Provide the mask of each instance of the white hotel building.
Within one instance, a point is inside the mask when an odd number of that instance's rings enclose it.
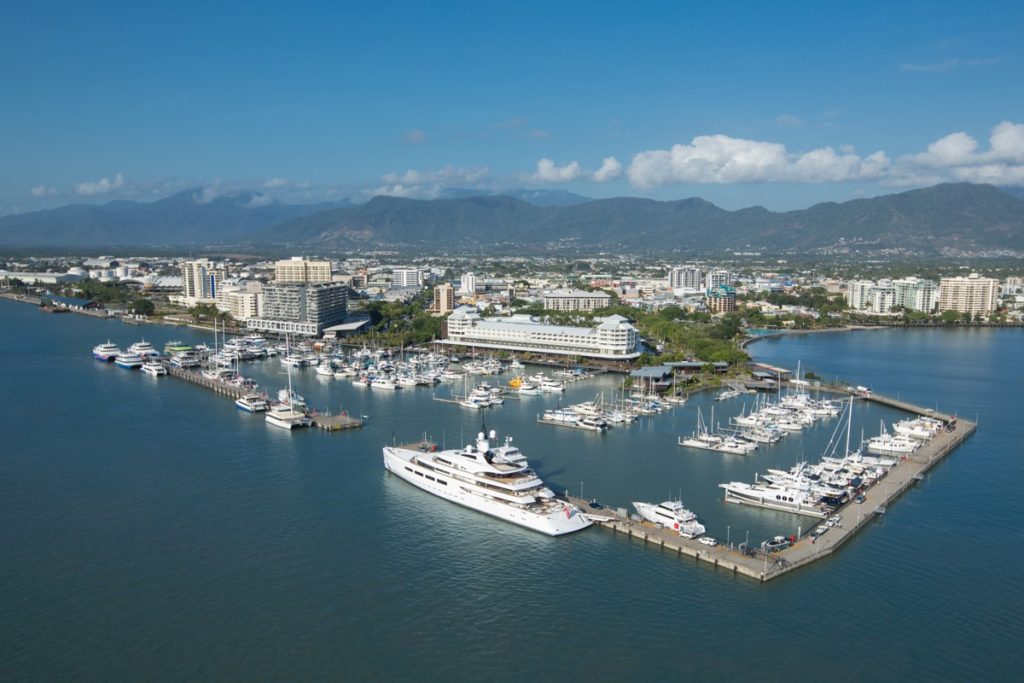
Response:
[[[632,360],[639,356],[639,336],[636,329],[627,319],[616,315],[596,319],[597,325],[593,327],[573,327],[546,324],[529,315],[514,315],[508,318],[482,318],[475,308],[463,306],[455,310],[447,319],[447,336],[438,343],[450,345],[557,355],[576,356],[606,360]]]

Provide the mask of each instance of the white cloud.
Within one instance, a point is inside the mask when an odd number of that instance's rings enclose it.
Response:
[[[420,144],[426,140],[426,134],[424,130],[420,129],[414,129],[404,132],[403,139],[406,143],[413,144]]]
[[[634,186],[647,189],[663,185],[680,183],[801,182],[835,182],[878,178],[884,175],[890,163],[882,151],[863,158],[848,149],[838,152],[830,146],[803,153],[790,153],[783,144],[735,138],[724,135],[697,136],[688,144],[677,144],[668,150],[653,150],[636,153],[626,173]]]
[[[530,131],[529,136],[536,139],[548,139],[551,135],[549,132],[541,129],[534,129]]]
[[[509,119],[495,124],[494,123],[493,128],[500,129],[513,129],[520,128],[526,125],[527,121],[525,118],[517,117],[513,117]]]
[[[890,181],[894,184],[921,184],[915,180],[953,179],[964,181],[1002,185],[1024,185],[1024,124],[1003,121],[992,128],[989,138],[989,149],[981,152],[979,142],[965,131],[952,133],[928,145],[925,152],[899,158]]]
[[[904,63],[899,65],[900,69],[908,72],[931,73],[945,73],[961,67],[979,68],[996,64],[1006,61],[1009,57],[1005,55],[1001,56],[984,58],[970,58],[966,59],[956,58],[947,59],[939,62],[927,63]]]
[[[267,180],[263,183],[263,187],[270,189],[277,188],[285,187],[289,185],[289,181],[284,178],[275,177]]]
[[[791,114],[781,114],[775,118],[775,124],[780,127],[788,127],[790,128],[801,127],[805,125],[805,121],[799,117]]]
[[[83,182],[77,183],[73,186],[75,193],[85,196],[91,196],[109,193],[121,189],[125,183],[122,173],[118,173],[112,178],[104,177],[97,181],[93,182]]]
[[[593,180],[600,183],[612,180],[621,176],[622,172],[622,165],[614,156],[604,157],[601,167],[592,175]]]
[[[490,172],[487,167],[464,167],[447,166],[437,170],[418,170],[410,169],[401,174],[390,173],[381,177],[384,184],[369,191],[368,194],[427,199],[436,198],[448,187],[462,186],[477,187],[489,179]]]
[[[42,198],[56,195],[59,192],[56,188],[43,185],[35,186],[30,189],[30,193],[33,197]]]
[[[532,177],[533,182],[563,183],[569,182],[579,179],[583,174],[581,167],[577,161],[572,161],[562,166],[557,166],[551,159],[543,158],[538,161],[536,171]]]

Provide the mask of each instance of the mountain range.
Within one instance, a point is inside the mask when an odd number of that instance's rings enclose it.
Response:
[[[450,196],[432,200],[378,196],[363,204],[343,202],[300,205],[281,204],[257,193],[242,193],[206,199],[200,190],[189,190],[151,203],[118,201],[100,205],[75,205],[0,218],[0,246],[169,246],[230,244],[271,245],[341,250],[387,246],[438,249],[502,246],[539,252],[557,245],[606,250],[686,250],[704,252],[753,249],[767,251],[818,249],[844,245],[868,249],[903,248],[915,251],[1024,249],[1024,199],[993,186],[957,183],[850,201],[821,203],[802,210],[775,212],[757,206],[730,212],[700,198],[666,201],[627,197],[594,200],[564,191],[517,190],[504,195],[484,195],[471,190],[449,190]]]

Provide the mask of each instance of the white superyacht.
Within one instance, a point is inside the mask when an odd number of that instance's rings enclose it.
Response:
[[[575,532],[591,525],[591,521],[573,504],[559,500],[530,467],[509,437],[502,446],[491,445],[497,434],[492,429],[489,439],[483,431],[478,434],[477,441],[460,449],[437,451],[436,446],[425,442],[411,446],[387,446],[383,448],[384,467],[390,472],[424,490],[446,499],[495,517],[553,536]]]

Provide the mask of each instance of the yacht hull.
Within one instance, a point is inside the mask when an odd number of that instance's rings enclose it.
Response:
[[[383,450],[384,465],[386,470],[415,486],[432,494],[463,506],[505,521],[552,536],[562,535],[578,531],[590,526],[592,522],[574,507],[566,506],[567,512],[557,512],[550,514],[540,514],[486,498],[469,490],[468,486],[456,480],[442,481],[435,471],[418,466],[411,458],[418,452],[386,446]]]

